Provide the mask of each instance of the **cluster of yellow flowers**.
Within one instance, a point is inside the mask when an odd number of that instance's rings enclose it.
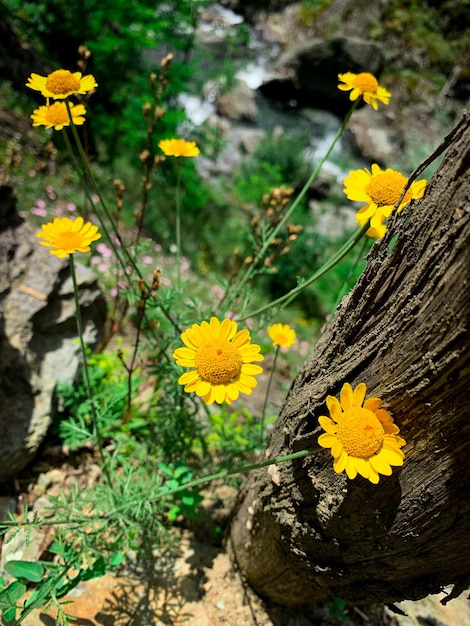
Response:
[[[409,180],[399,172],[389,168],[382,170],[378,164],[373,164],[370,172],[367,168],[349,172],[349,176],[344,180],[344,192],[349,200],[367,203],[357,213],[356,218],[359,225],[364,226],[370,219],[370,226],[366,233],[369,237],[380,238],[384,236],[386,229],[384,222],[391,214],[395,206],[398,202]],[[348,72],[337,76],[341,82],[337,87],[344,91],[351,90],[350,99],[355,102],[360,96],[377,111],[378,101],[388,105],[391,95],[385,88],[381,87],[375,77],[367,72],[356,74]],[[418,199],[423,196],[426,184],[425,179],[412,183],[396,210],[400,212],[410,200]]]
[[[351,480],[359,474],[373,483],[379,483],[379,474],[388,475],[392,473],[391,466],[403,465],[404,455],[401,449],[405,444],[389,412],[383,407],[381,398],[366,398],[366,384],[361,382],[354,391],[347,382],[341,389],[339,402],[334,396],[327,396],[326,403],[331,417],[321,416],[318,421],[325,432],[318,439],[319,446],[331,449],[335,473],[345,472]],[[264,371],[257,363],[264,361],[260,346],[251,342],[250,332],[246,329],[239,330],[236,321],[226,318],[221,321],[213,316],[209,321],[194,324],[180,335],[184,346],[176,349],[172,355],[178,365],[189,369],[177,379],[187,393],[193,392],[208,404],[232,403],[243,393],[249,396],[258,383],[256,377]],[[403,192],[408,181],[402,174],[391,169],[382,170],[377,164],[373,164],[370,171],[366,169],[351,171],[344,182],[344,191],[349,200],[367,203],[357,212],[357,221],[362,226],[370,220],[369,236],[382,238],[386,228],[383,222],[388,218]],[[68,101],[69,96],[84,94],[96,88],[97,84],[93,76],[83,76],[80,72],[72,73],[66,70],[57,70],[45,78],[33,73],[28,81],[27,86],[42,93],[47,99],[46,105],[38,108],[32,115],[33,125],[59,130],[71,124],[84,124],[86,111],[82,104],[74,105]],[[55,218],[53,222],[45,224],[37,234],[43,246],[50,247],[50,253],[62,258],[77,252],[89,252],[91,243],[101,237],[96,226],[79,217],[74,220],[67,218]],[[350,92],[352,102],[361,97],[377,111],[378,102],[388,105],[391,95],[370,73],[353,74],[349,72],[339,75],[339,89]],[[167,157],[197,157],[200,153],[196,143],[174,138],[161,140],[158,145]],[[275,349],[292,347],[296,340],[295,331],[289,325],[276,323],[266,329]],[[426,181],[419,181],[411,184],[396,210],[401,210],[410,200],[420,198],[424,192]]]
[[[42,106],[35,110],[31,116],[34,126],[43,126],[57,130],[62,130],[65,126],[69,126],[71,121],[76,125],[82,125],[85,121],[86,110],[84,104],[74,104],[69,101],[69,97],[73,95],[82,95],[93,90],[98,86],[92,75],[82,76],[81,72],[72,73],[67,70],[59,69],[45,77],[32,73],[25,86],[41,93],[46,99],[46,105]],[[50,99],[55,101],[50,105]]]

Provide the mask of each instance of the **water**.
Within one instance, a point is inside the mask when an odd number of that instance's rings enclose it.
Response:
[[[203,90],[199,89],[199,93],[185,93],[180,95],[179,102],[184,107],[191,122],[197,126],[204,124],[216,111],[215,103],[218,91],[221,87],[220,80],[216,78],[224,75],[224,71],[235,68],[234,77],[245,82],[251,89],[257,90],[272,67],[274,62],[281,52],[278,45],[264,40],[260,33],[252,27],[246,27],[248,38],[245,45],[234,45],[233,42],[237,36],[236,31],[243,23],[243,17],[215,3],[204,14],[204,18],[198,26],[197,42],[197,74],[194,78],[196,84],[204,85]],[[314,167],[324,155],[341,125],[341,120],[331,113],[321,110],[289,108],[268,100],[258,92],[256,99],[259,115],[255,126],[267,133],[280,132],[291,133],[302,138],[301,145],[306,146],[304,153],[306,161]],[[351,164],[357,162],[357,158],[347,140],[341,137],[322,169],[338,178],[344,178]],[[241,130],[247,127],[245,123],[240,123]],[[232,122],[236,134],[237,122]]]

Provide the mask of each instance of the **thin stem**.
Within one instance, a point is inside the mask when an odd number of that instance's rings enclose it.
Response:
[[[359,230],[338,250],[334,256],[330,259],[308,279],[297,286],[287,293],[275,300],[265,305],[238,318],[237,321],[242,321],[250,317],[254,317],[265,311],[277,306],[286,306],[302,291],[325,274],[331,269],[354,248],[358,241],[362,238],[369,227],[369,222]]]
[[[177,293],[180,293],[181,287],[181,159],[176,157],[176,172],[177,178],[175,194],[176,221],[175,225],[176,245],[177,269],[177,277],[176,281]]]
[[[267,405],[269,397],[273,377],[276,367],[278,355],[280,350],[280,346],[276,344],[276,348],[270,373],[268,381],[264,400],[261,417],[260,428],[260,443],[264,442],[263,441],[264,423]]]
[[[101,227],[106,236],[117,260],[123,269],[123,273],[132,288],[126,269],[126,264],[121,257],[119,250],[122,250],[139,278],[139,279],[144,280],[143,276],[137,264],[120,237],[118,229],[109,211],[95,180],[79,138],[76,128],[72,119],[70,124],[81,159],[84,169],[80,168],[72,150],[69,138],[64,128],[63,135],[67,150],[71,158],[74,165],[82,178],[84,189],[88,199],[92,202],[91,194],[88,185],[88,181],[91,183],[94,190],[98,196],[106,216],[117,239],[121,244],[119,249],[110,234],[106,224],[99,212],[95,212]],[[158,305],[161,311],[179,334],[181,330],[173,319],[170,313],[157,296],[155,296],[158,300]],[[68,100],[66,100],[67,109],[71,118]]]
[[[73,283],[76,314],[77,326],[83,363],[83,369],[88,398],[90,402],[92,420],[101,461],[107,482],[112,490],[113,488],[111,477],[109,473],[98,421],[94,400],[92,392],[87,360],[86,347],[84,340],[84,332],[80,306],[77,281],[73,254],[69,254],[70,269]]]
[[[348,122],[358,103],[358,100],[356,100],[347,114],[324,155],[312,172],[302,189],[289,207],[282,219],[273,230],[260,249],[256,254],[254,259],[241,279],[235,289],[232,297],[232,301],[234,300],[242,288],[251,277],[259,260],[263,258],[271,244],[272,239],[278,234],[290,217],[306,194],[312,183],[320,172],[323,166],[328,159],[336,144],[343,133]]]
[[[162,490],[161,496],[166,496],[216,480],[221,478],[225,478],[229,476],[250,471],[277,464],[293,460],[307,456],[321,450],[321,447],[316,447],[297,451],[297,452],[256,463],[246,464],[230,470],[223,470],[217,473],[204,477],[197,478],[187,482],[172,489]]]

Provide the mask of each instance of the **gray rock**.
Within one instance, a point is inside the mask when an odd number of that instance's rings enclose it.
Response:
[[[35,235],[37,229],[20,219],[16,213],[9,212],[11,219],[3,221],[0,233],[0,483],[13,476],[33,458],[44,438],[51,423],[54,407],[54,389],[58,381],[75,382],[80,368],[80,348],[78,343],[73,288],[67,259],[58,259],[40,244]],[[106,307],[104,296],[92,271],[76,262],[79,296],[86,341],[92,348],[99,340],[104,326]]]
[[[394,119],[389,119],[389,115],[387,111],[383,109],[379,109],[374,116],[370,115],[370,110],[365,108],[354,112],[349,123],[349,131],[353,136],[358,150],[368,161],[377,163],[381,165],[385,165],[392,162],[397,159],[397,155],[403,150],[403,144],[400,131],[400,127]]]
[[[338,89],[338,74],[350,71],[356,73],[366,71],[378,76],[384,63],[381,48],[373,42],[353,37],[335,37],[330,39],[317,39],[290,49],[282,55],[276,64],[274,74],[265,80],[260,90],[266,97],[290,104],[295,103],[299,106],[310,106],[316,108],[325,109],[342,116],[349,110],[351,103],[346,94]]]
[[[230,90],[219,95],[216,104],[218,114],[231,120],[253,122],[257,121],[258,115],[258,111],[255,99],[255,92],[243,80],[237,80],[234,85]]]

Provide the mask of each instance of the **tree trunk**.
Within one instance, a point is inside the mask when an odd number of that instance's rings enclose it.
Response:
[[[404,465],[375,485],[359,476],[353,480],[334,472],[330,449],[277,466],[274,472],[265,468],[251,473],[243,487],[231,531],[233,553],[249,584],[261,595],[283,605],[310,604],[334,595],[357,605],[417,599],[453,583],[456,595],[470,583],[470,462],[470,395],[469,320],[470,236],[470,119],[465,116],[440,168],[431,181],[422,200],[410,203],[390,224],[385,237],[373,246],[367,267],[350,295],[342,301],[332,322],[293,383],[267,447],[266,459],[317,445],[319,415],[329,415],[325,405],[326,395],[338,396],[343,383],[367,382],[367,396],[382,397],[406,441]]]

